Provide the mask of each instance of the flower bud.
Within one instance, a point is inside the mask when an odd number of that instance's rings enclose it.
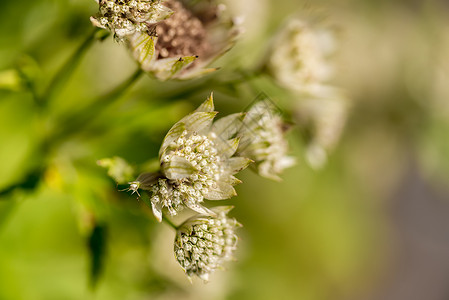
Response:
[[[189,278],[195,275],[207,282],[210,276],[216,269],[221,268],[224,262],[233,259],[232,255],[236,248],[238,239],[234,231],[236,228],[241,226],[235,219],[227,217],[227,214],[233,207],[217,207],[212,209],[216,215],[214,216],[201,215],[195,216],[189,219],[180,226],[177,232],[174,244],[174,251],[175,257]]]
[[[261,176],[275,180],[280,180],[279,174],[285,169],[295,164],[295,158],[287,156],[288,148],[288,143],[285,136],[285,133],[288,127],[286,123],[282,120],[281,115],[272,102],[265,99],[254,104],[247,113],[242,126],[238,134],[241,138],[241,142],[237,151],[237,155],[247,157],[255,161],[257,166],[258,172]]]
[[[164,0],[100,0],[100,14],[90,19],[94,25],[101,28],[109,29],[119,41],[125,41],[133,56],[143,70],[160,80],[177,79],[188,79],[200,76],[216,70],[216,69],[204,68],[232,47],[240,31],[233,19],[228,16],[224,5],[208,0],[192,1]]]
[[[329,56],[334,52],[335,46],[334,36],[330,30],[316,27],[310,22],[300,19],[291,19],[279,33],[273,42],[271,52],[267,64],[268,69],[279,84],[290,90],[302,92],[313,90],[330,80],[333,73],[333,67],[329,60]]]

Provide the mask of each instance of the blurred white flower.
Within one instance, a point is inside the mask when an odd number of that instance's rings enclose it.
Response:
[[[312,91],[318,88],[332,77],[333,71],[333,67],[328,57],[335,51],[335,40],[331,31],[313,26],[311,23],[300,19],[290,19],[278,34],[272,43],[271,50],[268,60],[267,65],[270,72],[279,84],[293,91]]]
[[[183,223],[179,228],[177,232],[174,244],[174,253],[177,260],[189,278],[195,275],[207,282],[211,274],[217,269],[222,268],[223,264],[233,258],[232,255],[237,246],[238,238],[235,233],[235,229],[241,226],[236,220],[227,216],[227,214],[233,207],[216,207],[212,209],[216,214],[215,216],[205,215],[194,216]]]
[[[241,128],[238,134],[241,138],[239,147],[236,153],[240,156],[248,157],[256,162],[258,173],[264,177],[276,180],[280,180],[279,174],[286,168],[290,167],[295,164],[295,160],[292,156],[287,156],[288,150],[288,143],[285,136],[285,133],[289,126],[283,121],[279,111],[276,108],[273,103],[268,100],[263,100],[255,103],[246,114]]]
[[[316,169],[320,168],[326,163],[328,154],[335,146],[339,140],[346,122],[350,103],[341,90],[331,87],[321,88],[319,93],[310,94],[298,100],[294,111],[296,121],[301,128],[307,131],[310,136],[306,151],[306,158],[309,164]]]

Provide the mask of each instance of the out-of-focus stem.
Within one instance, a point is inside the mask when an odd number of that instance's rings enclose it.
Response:
[[[123,95],[126,91],[130,89],[141,76],[144,72],[139,68],[128,78],[124,82],[108,93],[91,102],[91,104],[79,111],[77,111],[73,114],[68,116],[59,123],[66,125],[62,129],[51,138],[55,140],[64,139],[74,133],[80,131],[92,122],[104,109],[112,104]]]
[[[37,104],[42,107],[47,106],[52,100],[61,90],[68,80],[84,55],[90,47],[95,39],[95,35],[99,30],[98,28],[94,28],[84,41],[73,54],[63,66],[57,71],[46,90],[44,92],[42,96],[37,98]]]

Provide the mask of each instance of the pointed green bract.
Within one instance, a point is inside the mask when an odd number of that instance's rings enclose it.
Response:
[[[105,29],[111,32],[117,41],[126,43],[133,56],[144,71],[162,81],[173,79],[187,80],[203,76],[217,70],[217,68],[205,68],[232,47],[241,30],[233,20],[232,16],[226,13],[218,13],[211,19],[211,12],[222,12],[225,4],[214,1],[182,1],[174,0],[170,3],[165,3],[161,0],[103,0],[97,2],[99,6],[98,13],[91,17],[92,26]],[[191,36],[187,34],[174,37],[168,33],[181,31],[178,26],[185,32],[190,32],[196,29],[189,26],[200,26],[204,34]],[[185,43],[196,45],[199,47],[186,47]],[[163,22],[172,17],[175,22]],[[182,23],[175,21],[184,16]],[[171,41],[169,49],[164,45]],[[158,40],[158,34],[162,40]],[[160,30],[161,25],[164,29]]]
[[[188,208],[200,214],[207,215],[215,215],[215,213],[211,210],[203,206],[198,204],[199,203],[195,203],[189,202],[188,201],[185,203]]]
[[[232,185],[224,182],[217,182],[215,187],[211,188],[207,194],[205,196],[206,199],[211,200],[223,200],[228,199],[237,195],[237,194],[235,190]]]
[[[228,160],[228,164],[227,165],[229,169],[231,174],[235,174],[239,172],[249,166],[249,165],[252,161],[251,159],[243,157],[232,157]]]
[[[181,71],[192,63],[197,57],[193,56],[188,56],[184,57],[174,57],[170,58],[158,59],[154,61],[142,70],[149,72],[157,78],[164,81],[170,79],[176,75],[177,73]]]
[[[232,205],[228,205],[230,206],[219,206],[211,208],[211,210],[217,214],[218,214],[222,213],[227,214],[233,209],[234,209],[234,206]]]
[[[162,143],[159,153],[159,157],[160,159],[163,153],[164,153],[168,146],[181,136],[181,135],[186,129],[186,125],[182,122],[178,122],[171,128],[165,137]]]
[[[158,4],[155,5],[156,10],[155,8],[154,10],[150,16],[149,20],[147,22],[151,23],[155,23],[160,22],[170,17],[174,12],[169,8],[168,7],[158,3]]]
[[[197,109],[193,112],[213,112],[214,110],[213,93],[211,93],[211,94]]]
[[[187,131],[192,132],[201,133],[209,131],[211,125],[213,120],[217,113],[218,112],[195,112],[191,114],[190,114],[182,119],[181,120],[180,122],[184,123]]]
[[[234,137],[239,130],[242,125],[242,122],[244,118],[245,114],[243,113],[235,113],[219,119],[219,120],[215,121],[212,128],[213,132],[219,137],[223,139],[229,139]]]
[[[151,203],[152,209],[153,214],[158,222],[162,222],[162,205],[159,201],[159,203],[153,203],[153,202]]]
[[[175,180],[177,180],[185,178],[191,175],[196,172],[196,170],[188,160],[183,157],[178,156],[174,156],[167,162],[163,162],[161,168],[162,171],[168,179]]]
[[[217,149],[223,156],[228,158],[232,156],[236,151],[238,147],[239,143],[240,137],[238,137],[228,140],[224,140],[220,138],[222,137],[219,137],[215,139],[215,141]]]
[[[129,38],[130,49],[132,49],[132,53],[137,62],[138,62],[143,70],[150,68],[154,57],[155,51],[155,37],[151,36],[146,33],[136,33]]]
[[[205,69],[201,69],[191,70],[184,72],[181,74],[180,74],[178,78],[184,80],[188,80],[196,78],[201,77],[214,72],[218,70],[220,68],[209,68]]]
[[[185,68],[193,62],[199,57],[195,56],[186,56],[178,59],[172,66],[170,72],[170,78],[172,77]]]

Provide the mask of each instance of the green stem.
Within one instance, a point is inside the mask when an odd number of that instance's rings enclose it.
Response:
[[[94,28],[92,31],[74,53],[62,67],[57,71],[49,85],[41,97],[37,98],[37,104],[43,107],[47,105],[61,90],[66,83],[77,66],[81,59],[93,43],[96,34],[99,30],[99,28]]]
[[[128,90],[129,90],[142,75],[143,71],[139,67],[133,74],[117,87],[108,93],[91,102],[91,104],[81,110],[74,113],[64,118],[60,123],[70,125],[61,129],[63,130],[56,133],[53,137],[56,140],[61,138],[64,139],[69,135],[80,131],[94,121],[99,114],[118,99]]]
[[[170,220],[164,215],[162,215],[162,220],[174,229],[175,229],[176,232],[178,230],[178,226],[177,226]]]
[[[121,84],[113,90],[107,94],[99,98],[92,106],[101,106],[109,104],[114,100],[117,99],[125,93],[128,89],[134,85],[134,84],[141,76],[144,73],[142,69],[139,67],[132,75]]]

